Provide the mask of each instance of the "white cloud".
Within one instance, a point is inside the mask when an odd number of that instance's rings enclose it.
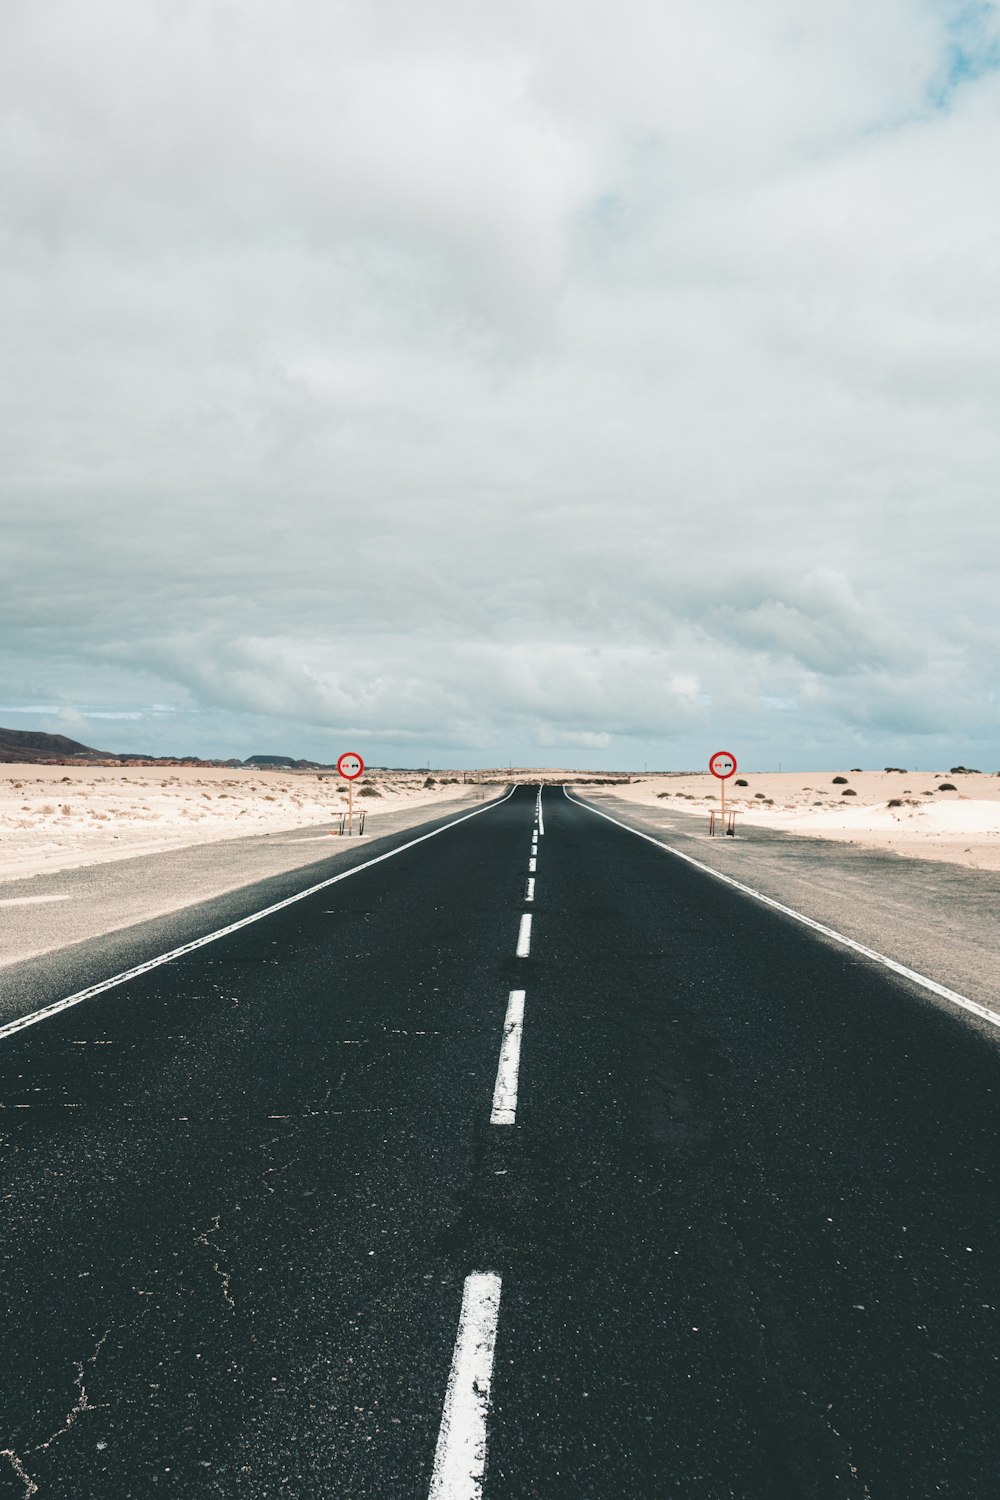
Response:
[[[992,607],[1000,379],[995,168],[1000,141],[997,7],[898,0],[803,11],[799,4],[637,0],[626,16],[603,0],[479,7],[452,2],[264,5],[21,4],[11,6],[0,82],[7,105],[0,137],[2,366],[13,394],[1,432],[6,582],[0,602],[12,701],[101,703],[171,736],[209,724],[244,748],[271,723],[295,737],[344,730],[447,747],[578,744],[612,761],[639,742],[694,749],[717,730],[771,744],[994,733]],[[168,730],[141,705],[177,703]]]

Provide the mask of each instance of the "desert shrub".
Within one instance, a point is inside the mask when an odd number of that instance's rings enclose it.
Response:
[[[70,783],[72,779],[68,776],[65,776],[60,780],[64,783]]]
[[[893,798],[888,801],[887,806],[891,808],[904,806],[902,798]]]
[[[671,793],[666,791],[655,794],[661,799],[670,797]]]
[[[734,784],[740,787],[748,787],[748,782],[743,779],[737,779]]]
[[[979,770],[959,765],[954,767],[950,768],[950,774],[982,774]]]
[[[884,769],[886,773],[894,773],[907,774],[906,768],[891,766],[886,766]]]
[[[436,779],[432,776],[428,775],[423,784],[424,789],[428,789],[432,788],[437,784]]]
[[[365,785],[358,789],[358,797],[381,797],[382,793],[378,788],[372,785]]]
[[[62,804],[61,811],[64,816],[70,815],[72,811],[71,805],[67,804]]]
[[[852,774],[859,774],[863,773],[863,768],[851,768]]]
[[[840,775],[838,775],[832,778],[832,784],[839,785],[847,785],[847,778]]]
[[[841,795],[845,797],[852,797],[858,795],[854,789],[847,787],[842,791]]]
[[[957,789],[953,783],[947,782],[942,782],[938,787],[938,791],[956,791]]]
[[[754,794],[755,798],[763,801],[768,799],[765,798],[765,794],[757,792],[759,793]]]
[[[52,805],[46,804],[40,810],[41,814],[45,815],[49,815],[53,814],[55,810]]]

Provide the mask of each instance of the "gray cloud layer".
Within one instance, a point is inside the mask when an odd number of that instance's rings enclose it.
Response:
[[[758,761],[987,759],[996,736],[995,595],[1000,303],[996,163],[1000,154],[1000,18],[995,5],[846,0],[828,12],[783,0],[607,4],[328,2],[13,3],[0,60],[0,135],[3,580],[1,698],[63,710],[31,719],[107,741],[106,713],[140,713],[113,730],[135,747],[329,754],[348,735],[378,759],[699,763],[718,740]]]

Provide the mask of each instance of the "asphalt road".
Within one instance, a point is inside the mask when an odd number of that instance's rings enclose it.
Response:
[[[1000,1135],[1000,1033],[547,789],[535,869],[530,871],[535,792],[522,788],[449,829],[147,973],[0,1040],[4,1331],[0,1496],[89,1500],[159,1497],[474,1497],[486,1431],[485,1500],[842,1500],[975,1500],[1000,1493],[997,1146]],[[405,843],[413,834],[367,846],[359,861]]]

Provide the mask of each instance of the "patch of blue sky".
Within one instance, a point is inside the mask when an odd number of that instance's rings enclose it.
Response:
[[[991,0],[968,0],[953,7],[953,14],[947,26],[948,43],[942,68],[930,87],[931,102],[937,109],[948,109],[956,94],[962,87],[1000,69],[1000,8]]]

